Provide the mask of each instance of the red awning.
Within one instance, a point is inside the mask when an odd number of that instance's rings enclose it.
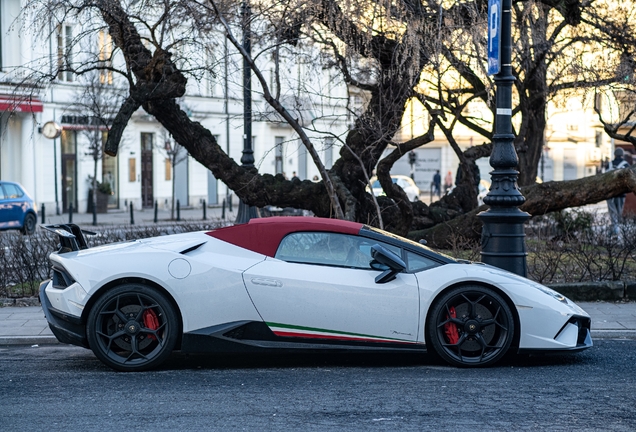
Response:
[[[0,95],[0,111],[25,112],[43,112],[43,105],[42,101],[35,97],[23,96]]]

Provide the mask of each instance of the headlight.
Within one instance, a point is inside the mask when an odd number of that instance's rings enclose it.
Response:
[[[532,285],[539,290],[548,295],[565,304],[568,304],[568,299],[563,295],[554,290],[543,285],[537,283],[533,283]]]

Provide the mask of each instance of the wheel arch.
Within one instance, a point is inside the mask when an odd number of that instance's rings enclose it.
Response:
[[[480,281],[461,281],[448,286],[436,294],[429,306],[424,321],[424,331],[425,343],[427,347],[431,346],[429,340],[428,332],[426,328],[429,318],[434,306],[444,294],[453,289],[464,286],[480,286],[491,289],[501,296],[507,304],[511,311],[514,321],[514,330],[513,339],[511,347],[515,352],[519,350],[520,335],[521,331],[520,324],[520,320],[517,309],[512,300],[506,293],[497,286]]]
[[[95,302],[104,295],[104,293],[113,288],[126,284],[132,283],[144,285],[155,289],[165,295],[172,305],[178,317],[180,328],[176,345],[174,350],[179,350],[181,346],[183,331],[183,317],[180,309],[176,301],[169,291],[159,284],[149,279],[137,277],[126,277],[111,281],[101,287],[90,297],[83,310],[81,318],[82,323],[86,323],[91,309]]]

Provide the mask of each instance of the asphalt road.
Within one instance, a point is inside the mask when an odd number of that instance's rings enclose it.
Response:
[[[0,348],[0,431],[176,430],[181,431],[220,430],[224,431],[349,430],[397,430],[500,431],[523,430],[575,431],[635,431],[636,424],[636,340],[599,340],[593,349],[572,356],[518,357],[489,369],[459,369],[442,365],[425,356],[395,358],[376,356],[267,357],[249,358],[174,355],[163,370],[143,373],[117,373],[105,367],[87,350],[70,346],[10,347]]]

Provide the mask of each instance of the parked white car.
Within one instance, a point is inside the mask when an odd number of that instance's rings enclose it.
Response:
[[[509,352],[532,351],[578,351],[592,346],[589,315],[561,294],[528,279],[485,264],[457,260],[412,241],[360,223],[341,220],[306,217],[270,217],[220,229],[144,239],[88,248],[77,225],[45,226],[59,235],[60,249],[50,255],[52,279],[41,283],[40,294],[43,310],[53,332],[59,341],[90,348],[101,361],[119,371],[141,371],[159,366],[175,349],[184,352],[232,353],[293,352],[382,352],[395,354],[432,351],[452,365],[470,367],[493,365]]]
[[[403,175],[391,175],[392,181],[403,189],[407,196],[410,201],[418,201],[421,191],[410,177]],[[386,195],[382,188],[378,179],[374,175],[370,180],[372,187],[373,192],[375,196],[379,196]]]

